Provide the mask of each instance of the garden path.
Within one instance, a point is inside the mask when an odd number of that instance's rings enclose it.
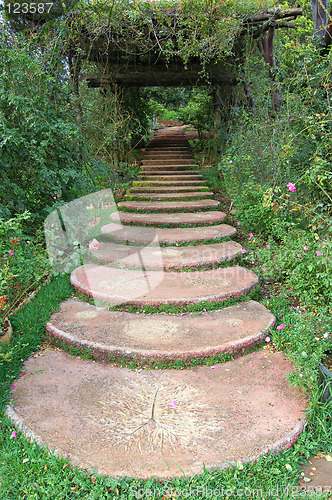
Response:
[[[25,365],[26,375],[15,384],[14,401],[8,412],[15,422],[41,442],[65,455],[70,455],[74,463],[111,475],[171,477],[199,473],[203,468],[224,467],[239,460],[248,461],[272,450],[280,450],[293,445],[303,428],[303,411],[306,405],[301,391],[289,385],[286,376],[292,367],[282,354],[261,347],[276,319],[264,306],[246,296],[259,283],[255,273],[236,264],[236,258],[242,247],[230,239],[237,231],[223,222],[227,215],[220,211],[196,165],[183,129],[175,127],[159,130],[144,152],[140,177],[119,206],[120,213],[111,215],[111,222],[102,227],[99,245],[95,245],[90,262],[73,271],[71,281],[76,289],[94,300],[94,304],[76,297],[62,303],[60,311],[53,315],[47,327],[50,338],[63,347],[85,349],[94,359],[72,356],[63,349],[47,349],[30,358]],[[124,365],[136,363],[136,370]]]

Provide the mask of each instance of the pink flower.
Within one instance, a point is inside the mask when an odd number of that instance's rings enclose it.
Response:
[[[25,373],[23,370],[19,375],[19,376],[23,376]]]
[[[170,404],[171,407],[176,407],[177,405],[178,404],[174,401],[171,401]]]
[[[303,250],[307,251],[309,249],[305,244],[303,247]]]
[[[303,375],[302,372],[301,374],[300,372],[299,377],[301,377],[302,379]]]
[[[315,337],[315,340],[317,341],[321,340],[317,337]]]
[[[240,226],[240,222],[237,222],[237,225]]]
[[[322,256],[322,255],[318,249],[316,252],[317,257],[318,256]]]
[[[292,222],[291,225],[294,226],[296,224]]]
[[[17,435],[15,431],[12,432],[10,437],[13,438],[17,438]]]
[[[287,184],[287,189],[288,187],[289,191],[294,192],[296,192],[296,188],[295,185],[290,182]]]
[[[241,251],[244,255],[246,252],[246,251],[243,247]]]
[[[265,340],[267,343],[271,341],[269,340],[271,340],[269,336],[268,335],[265,339]]]
[[[252,234],[254,233],[250,233],[249,236],[249,238],[253,238],[254,235]]]
[[[89,243],[89,249],[90,251],[94,251],[98,249],[99,245],[99,243],[97,239],[93,238]]]
[[[13,256],[11,255],[14,255],[14,251],[13,250],[9,250],[8,254],[9,252],[9,255]]]
[[[10,387],[10,389],[14,389],[15,385],[13,383]]]
[[[266,245],[266,248],[269,249],[270,249],[270,245]]]
[[[297,254],[297,257],[300,258],[302,257],[301,254]]]
[[[219,368],[215,365],[211,366],[211,369],[215,369]]]
[[[279,330],[279,331],[285,328],[287,326],[284,324],[280,324],[282,325],[277,326],[277,330]]]
[[[329,334],[328,333],[324,333],[323,337],[326,338],[328,338]]]

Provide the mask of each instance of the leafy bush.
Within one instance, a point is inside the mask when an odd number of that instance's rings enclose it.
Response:
[[[19,302],[23,298],[39,283],[50,270],[50,268],[45,250],[41,238],[28,236],[22,232],[22,224],[32,216],[27,211],[23,214],[7,221],[0,219],[0,324],[0,330],[4,319],[13,309]]]
[[[40,223],[48,214],[52,205],[59,200],[68,201],[80,195],[81,191],[92,188],[91,181],[82,174],[82,137],[71,113],[69,89],[63,75],[53,75],[44,71],[40,55],[25,43],[15,40],[10,48],[6,48],[8,33],[4,30],[0,31],[0,44],[2,48],[0,52],[0,161],[1,165],[0,176],[1,189],[0,196],[0,217],[9,217],[27,210],[31,213],[30,223]]]

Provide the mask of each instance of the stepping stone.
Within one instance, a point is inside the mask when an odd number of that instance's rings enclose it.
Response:
[[[251,270],[236,266],[205,271],[183,272],[165,272],[158,270],[140,270],[124,269],[92,264],[86,264],[75,269],[71,274],[70,280],[72,285],[79,291],[90,297],[107,303],[111,305],[132,304],[142,307],[146,305],[155,306],[166,304],[172,304],[178,306],[199,303],[205,301],[210,302],[223,301],[229,298],[238,298],[247,293],[258,285],[258,278]]]
[[[140,177],[145,176],[185,176],[187,179],[187,176],[199,176],[199,178],[203,178],[203,176],[196,170],[176,170],[172,171],[166,170],[150,170],[143,168],[140,172]],[[167,166],[163,167],[167,169]]]
[[[236,233],[236,228],[226,224],[221,224],[213,226],[194,227],[186,228],[157,228],[145,227],[125,226],[115,223],[105,225],[101,229],[101,234],[111,237],[118,241],[148,245],[152,243],[156,237],[161,245],[170,245],[184,243],[201,242],[207,240],[212,240],[234,236]]]
[[[164,158],[159,159],[148,159],[150,160],[145,159],[141,162],[143,166],[153,165],[154,166],[160,165],[164,166],[171,165],[175,165],[179,164],[179,160],[177,159],[168,159],[168,155],[166,154],[165,153]],[[186,159],[181,159],[181,165],[185,165],[187,164],[192,165],[193,161],[191,157],[190,159],[184,160]]]
[[[217,264],[228,259],[234,259],[241,250],[242,246],[236,242],[230,241],[206,245],[202,245],[178,247],[170,247],[149,246],[145,247],[141,246],[123,245],[118,243],[104,242],[100,242],[97,250],[91,252],[92,257],[108,264],[113,263],[126,267],[137,267],[141,268],[142,264],[146,269],[154,269],[175,270],[187,267],[197,267]]]
[[[216,200],[206,199],[200,199],[202,200],[184,201],[130,201],[117,203],[119,207],[123,207],[127,209],[146,210],[193,210],[218,206],[220,202]]]
[[[248,462],[272,451],[276,452],[290,447],[295,443],[305,424],[303,413],[307,407],[301,389],[289,385],[286,374],[294,368],[282,353],[254,352],[232,362],[216,365],[215,370],[208,366],[197,367],[190,370],[163,370],[137,371],[95,363],[72,357],[66,353],[47,349],[28,360],[24,365],[25,374],[16,381],[12,394],[14,401],[6,413],[22,431],[62,456],[69,455],[73,464],[86,468],[96,468],[100,474],[146,478],[152,476],[163,478],[182,477],[199,473],[206,469],[229,466],[238,460]]]
[[[153,179],[155,180],[143,181],[145,180],[138,181],[134,181],[133,184],[134,187],[146,187],[161,186],[163,187],[168,186],[172,187],[179,186],[195,186],[208,187],[205,181],[203,180],[159,180]]]
[[[166,171],[170,174],[179,171],[188,171],[193,173],[197,172],[201,172],[198,170],[191,170],[191,167],[195,167],[198,168],[196,164],[193,163],[189,165],[183,165],[179,164],[175,165],[168,166],[170,165],[164,166],[165,165],[153,166],[143,166],[142,170],[140,171],[149,172],[159,172],[164,170],[162,169],[166,169]],[[188,167],[190,167],[190,170],[188,170]]]
[[[165,187],[161,186],[151,187],[134,187],[129,190],[129,193],[141,192],[152,193],[175,193],[189,191],[191,192],[200,191],[200,193],[208,193],[208,188],[204,186],[197,186],[193,185],[195,186],[169,186]]]
[[[152,177],[149,173],[144,175],[140,174],[140,179],[143,181],[158,181],[164,184],[164,181],[170,181],[173,183],[180,180],[184,182],[186,182],[190,180],[195,180],[197,183],[198,179],[203,181],[203,176],[201,175],[195,175],[184,173],[182,173],[178,175],[168,174],[160,174],[153,176]]]
[[[192,160],[193,162],[193,155],[188,151],[189,152],[182,151],[184,152],[178,151],[180,152],[172,151],[166,151],[168,152],[162,151],[158,152],[152,151],[148,151],[144,153],[143,160],[161,159],[165,158],[165,155],[167,155],[167,158],[176,159],[183,159],[183,158]]]
[[[203,191],[198,192],[194,191],[190,192],[171,192],[157,193],[143,192],[137,191],[139,192],[133,192],[126,195],[127,198],[134,196],[138,198],[148,198],[152,200],[175,199],[180,200],[183,198],[201,198],[207,196],[213,196],[214,194],[213,192]]]
[[[177,226],[182,224],[187,225],[201,225],[218,222],[223,220],[227,217],[225,213],[217,211],[204,211],[206,212],[190,213],[192,212],[184,213],[148,213],[146,214],[142,213],[120,212],[111,214],[110,218],[112,222],[117,222],[120,218],[120,222],[129,224],[134,223],[139,223],[147,225],[168,225]]]
[[[95,358],[104,361],[110,361],[110,356],[117,356],[142,360],[187,360],[197,357],[207,357],[222,353],[236,353],[254,346],[257,342],[262,341],[275,322],[274,316],[261,304],[251,301],[217,311],[200,314],[190,313],[183,315],[138,315],[126,312],[103,310],[76,299],[71,299],[61,304],[61,310],[53,315],[45,327],[51,338],[60,339],[70,346],[89,349]]]

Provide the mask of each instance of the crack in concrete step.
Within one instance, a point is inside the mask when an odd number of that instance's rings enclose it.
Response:
[[[25,375],[16,381],[12,394],[13,400],[12,407],[8,407],[6,413],[24,433],[28,431],[38,442],[63,455],[69,454],[74,465],[87,468],[96,468],[100,474],[146,478],[152,476],[168,478],[201,473],[205,469],[227,467],[239,460],[246,462],[273,451],[277,452],[293,445],[304,427],[305,400],[300,389],[289,385],[286,374],[293,369],[282,353],[254,352],[232,362],[218,365],[213,369],[207,365],[189,370],[167,370],[135,371],[72,358],[69,354],[47,349],[30,358],[24,365]]]

